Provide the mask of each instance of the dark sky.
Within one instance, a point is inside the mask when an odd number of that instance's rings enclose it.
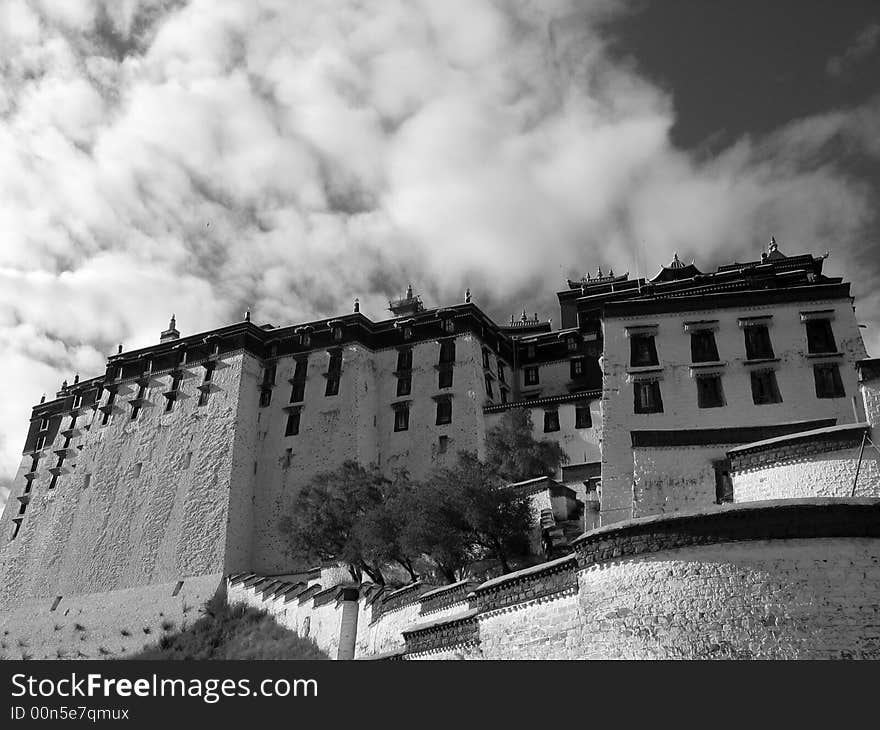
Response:
[[[880,91],[880,4],[875,0],[846,0],[840,1],[792,0],[715,2],[708,0],[668,0],[637,3],[637,10],[607,26],[616,38],[615,53],[635,60],[640,72],[673,95],[677,121],[672,130],[672,141],[681,148],[695,149],[707,144],[713,152],[744,134],[766,133],[794,119],[862,103]],[[845,57],[847,49],[858,45],[859,35],[865,33],[862,48]]]

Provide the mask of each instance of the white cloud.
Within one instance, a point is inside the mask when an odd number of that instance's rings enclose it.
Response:
[[[382,317],[385,300],[412,280],[430,302],[456,301],[469,284],[480,303],[503,317],[505,308],[548,300],[567,274],[597,266],[634,270],[634,250],[642,246],[641,269],[652,271],[676,251],[704,263],[755,256],[771,231],[789,252],[834,250],[833,260],[866,291],[874,271],[858,264],[857,242],[876,214],[863,184],[847,176],[825,152],[835,139],[877,156],[878,103],[796,122],[762,139],[743,139],[712,158],[698,160],[673,148],[667,134],[675,120],[671,99],[627,65],[614,64],[595,20],[625,9],[617,2],[518,1],[290,3],[286,1],[20,2],[11,0],[0,6],[0,340],[4,352],[0,376],[15,386],[0,404],[0,474],[14,470],[31,404],[79,369],[85,377],[97,374],[115,341],[138,347],[154,341],[174,310],[184,334],[237,320],[248,305],[258,320],[280,324],[349,310],[355,295],[368,315]],[[873,296],[859,312],[876,323],[880,300]]]

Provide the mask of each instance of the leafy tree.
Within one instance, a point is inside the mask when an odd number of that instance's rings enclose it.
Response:
[[[365,572],[376,584],[385,585],[382,567],[393,562],[400,564],[414,581],[418,577],[411,558],[401,547],[400,535],[407,518],[409,494],[412,488],[405,472],[399,473],[393,481],[384,477],[374,465],[368,469],[349,459],[335,470],[318,474],[300,490],[289,513],[280,520],[280,529],[287,536],[289,552],[293,555],[328,561],[346,562],[353,579],[360,583]]]
[[[533,435],[533,425],[530,412],[525,409],[512,409],[505,412],[499,424],[489,431],[486,438],[486,463],[496,475],[508,483],[541,476],[553,476],[561,464],[567,463],[568,456],[557,442],[546,439],[536,440]]]
[[[317,474],[312,480],[303,486],[293,503],[291,511],[279,521],[280,530],[287,536],[289,552],[293,555],[328,561],[339,561],[347,563],[353,579],[359,583],[364,572],[376,583],[385,584],[374,545],[365,542],[363,524],[373,512],[381,507],[388,482],[375,468],[366,469],[354,461],[348,460],[335,470]]]

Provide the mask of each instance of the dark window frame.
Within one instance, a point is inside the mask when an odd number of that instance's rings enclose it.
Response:
[[[642,333],[630,335],[630,367],[644,367],[659,366],[659,361],[654,334]]]
[[[529,366],[524,368],[524,386],[540,385],[539,367],[537,366]]]
[[[702,362],[715,362],[719,361],[719,355],[714,331],[709,329],[691,331],[691,361],[695,363]]]
[[[769,327],[765,324],[755,324],[753,325],[748,325],[743,328],[746,359],[750,360],[765,359],[771,359],[775,356],[769,332]]]
[[[755,370],[750,373],[750,382],[753,401],[754,405],[762,405],[773,404],[782,402],[782,397],[779,388],[775,370]]]
[[[697,389],[697,402],[698,408],[703,409],[723,407],[726,405],[721,375],[716,373],[712,374],[701,375],[695,378]]]
[[[436,425],[446,425],[452,422],[452,398],[443,398],[437,400],[436,411]]]
[[[648,380],[646,381],[636,381],[633,383],[634,401],[634,413],[639,414],[647,414],[660,413],[664,412],[662,397],[662,393],[659,381],[655,380]],[[650,397],[640,397],[644,394]]]
[[[844,398],[846,394],[840,373],[840,369],[838,363],[823,363],[814,365],[814,378],[816,397],[824,399]],[[827,373],[827,375],[822,375],[822,373]]]
[[[560,423],[558,410],[551,409],[551,410],[544,410],[544,433],[560,432]]]
[[[592,428],[593,424],[592,419],[592,415],[590,409],[589,404],[575,405],[575,428],[577,429]]]

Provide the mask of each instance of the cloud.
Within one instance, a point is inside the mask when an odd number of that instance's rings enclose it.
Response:
[[[0,404],[0,474],[14,472],[31,405],[75,372],[94,376],[118,341],[131,348],[155,342],[173,311],[184,334],[239,320],[248,306],[257,320],[282,324],[349,311],[356,295],[367,315],[382,318],[387,300],[412,281],[428,303],[456,302],[469,285],[478,303],[500,318],[522,305],[547,312],[565,276],[600,266],[624,270],[653,271],[676,251],[705,265],[755,257],[772,231],[787,252],[834,250],[831,261],[867,292],[876,280],[876,266],[859,246],[876,217],[869,188],[842,165],[837,152],[877,158],[878,102],[800,120],[761,138],[742,138],[713,156],[687,154],[671,146],[668,133],[675,121],[672,98],[629,65],[611,60],[602,21],[628,9],[625,3],[519,0],[315,2],[202,0],[5,2],[0,7],[0,315],[1,377],[14,386]],[[859,311],[871,323],[880,319],[880,301],[874,296]]]
[[[826,72],[829,76],[837,78],[843,76],[855,66],[874,53],[880,41],[880,24],[872,22],[858,33],[853,41],[842,54],[830,58],[826,65]]]

